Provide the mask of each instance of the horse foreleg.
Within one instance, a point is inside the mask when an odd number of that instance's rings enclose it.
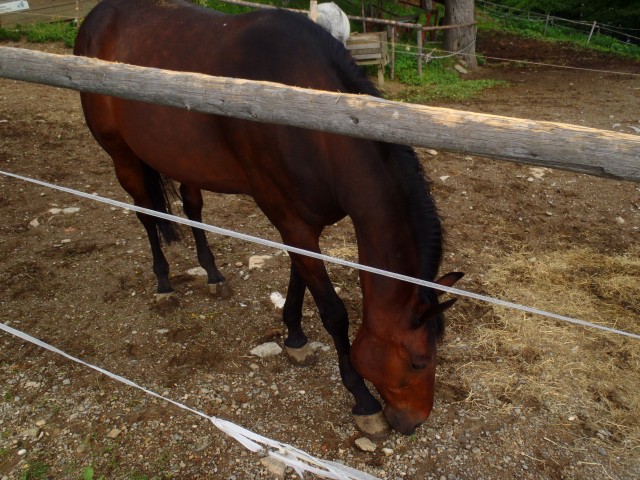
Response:
[[[292,254],[292,261],[294,266],[306,283],[311,292],[317,306],[324,326],[333,339],[338,357],[339,369],[344,386],[350,391],[356,401],[352,410],[359,428],[366,433],[372,435],[379,435],[389,428],[384,418],[380,402],[371,394],[364,381],[352,365],[350,357],[350,344],[348,334],[348,328],[349,324],[347,311],[342,301],[336,293],[323,263],[317,260]],[[318,251],[317,245],[313,250]]]
[[[208,243],[205,232],[201,229],[197,228],[192,228],[192,233],[195,240],[198,262],[207,273],[209,290],[216,295],[222,298],[228,298],[232,293],[230,288],[224,277],[218,269],[215,263],[215,258]],[[187,186],[183,184],[179,187],[183,203],[183,209],[188,218],[193,221],[202,222],[202,216],[203,200],[201,191],[199,189]]]

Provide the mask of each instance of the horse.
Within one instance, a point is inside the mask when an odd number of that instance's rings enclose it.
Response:
[[[170,183],[177,182],[187,218],[201,222],[202,191],[250,195],[287,244],[319,253],[319,238],[324,228],[348,216],[353,220],[360,263],[401,274],[434,281],[441,262],[443,240],[441,223],[419,160],[411,147],[297,128],[222,117],[88,93],[80,93],[86,123],[97,142],[111,156],[118,181],[138,206],[168,212]],[[73,54],[147,67],[274,82],[313,89],[380,96],[340,42],[303,15],[282,10],[256,11],[240,15],[227,15],[180,0],[103,0],[90,12],[80,27]],[[290,278],[282,317],[287,330],[284,346],[293,363],[306,364],[314,355],[301,324],[303,299],[307,287],[316,303],[323,325],[333,339],[343,384],[354,397],[352,412],[359,429],[374,436],[391,428],[408,435],[429,416],[433,405],[437,340],[443,333],[443,313],[456,299],[440,302],[437,290],[361,271],[362,322],[350,346],[348,312],[332,285],[323,261],[291,253]],[[137,214],[149,238],[158,294],[171,292],[168,263],[162,252],[160,234],[170,240],[176,236],[168,223],[145,214]],[[198,260],[208,275],[208,283],[221,294],[229,293],[203,232],[194,229]],[[450,287],[463,275],[452,271],[436,281]],[[369,379],[385,402],[385,409],[363,381]]]

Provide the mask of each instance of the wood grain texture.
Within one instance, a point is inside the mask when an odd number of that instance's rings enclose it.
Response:
[[[553,122],[538,121],[394,102],[368,96],[310,90],[273,83],[214,77],[192,73],[175,72],[106,62],[95,59],[51,54],[9,47],[0,47],[0,76],[13,79],[138,100],[184,109],[263,122],[289,125],[396,143],[401,143],[567,170],[599,176],[640,182],[640,136]]]

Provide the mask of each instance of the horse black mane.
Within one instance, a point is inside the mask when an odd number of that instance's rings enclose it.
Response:
[[[436,277],[442,254],[442,229],[435,205],[430,193],[430,185],[414,150],[411,146],[381,142],[384,145],[392,171],[397,174],[406,196],[413,230],[421,255],[420,278],[431,281]],[[318,35],[327,55],[343,83],[349,90],[345,93],[364,94],[381,98],[380,92],[364,73],[341,43],[335,39],[323,28],[312,22],[305,22],[310,29],[315,29],[314,34]],[[423,302],[432,303],[433,298],[423,290],[420,295]],[[284,11],[289,15],[302,15]]]
[[[419,250],[420,264],[420,279],[433,281],[438,272],[442,256],[442,227],[430,190],[430,183],[426,177],[417,155],[411,146],[379,142],[387,156],[390,169],[397,177],[405,195],[414,237]],[[347,90],[345,93],[363,94],[381,98],[381,94],[374,84],[367,78],[363,71],[355,62],[344,46],[322,27],[308,20],[301,14],[280,10],[285,15],[296,17],[298,21],[294,21],[300,28],[317,37],[317,41]],[[438,303],[434,290],[426,287],[420,287],[420,302],[434,305]],[[427,326],[440,338],[444,332],[444,321],[441,315]]]

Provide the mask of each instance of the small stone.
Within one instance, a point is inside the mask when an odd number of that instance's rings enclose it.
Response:
[[[48,212],[54,215],[61,213],[62,209],[58,208],[53,208],[48,211]]]
[[[276,308],[281,309],[284,307],[285,302],[285,298],[278,292],[274,292],[270,294],[270,299]]]
[[[260,462],[267,470],[269,472],[279,478],[284,478],[285,474],[285,465],[284,463],[270,457],[263,457]]]
[[[158,329],[157,332],[159,334],[163,335],[169,333],[169,329],[163,328],[162,329]]]
[[[77,213],[81,209],[77,207],[68,207],[63,209],[62,208],[62,213],[65,214],[70,214]]]
[[[572,415],[573,416],[569,416],[568,419],[570,421],[574,421],[576,420],[576,416]]]
[[[35,228],[39,226],[40,225],[38,219],[36,219],[38,218],[34,219],[28,224],[32,227]]]
[[[480,448],[476,447],[473,447],[472,449],[472,453],[477,455],[481,453],[481,452]]]
[[[242,267],[243,265],[243,263],[241,262],[236,262],[235,266],[238,267]]]
[[[107,436],[107,438],[115,439],[116,438],[120,435],[121,431],[120,429],[114,428],[108,432],[106,436]]]
[[[534,180],[534,178],[532,177],[528,177],[527,180],[527,182],[533,182]]]
[[[254,348],[249,352],[252,354],[261,357],[261,358],[278,355],[282,352],[282,348],[278,344],[274,342],[267,342]]]
[[[445,181],[449,178],[451,177],[449,175],[445,175],[443,176],[438,177],[440,178],[440,180],[444,182]]]
[[[187,274],[191,276],[207,276],[207,273],[205,269],[201,267],[195,267],[188,270],[187,269]]]
[[[383,452],[385,456],[389,457],[389,456],[393,455],[394,451],[393,449],[384,447],[386,448],[383,448],[382,451]]]
[[[64,384],[62,385],[70,385],[71,383],[70,379],[64,379],[62,383]]]
[[[625,221],[622,217],[618,216],[619,217],[616,217],[615,221],[619,224],[624,224],[625,222]]]
[[[42,385],[38,382],[32,381],[27,381],[24,385],[28,388],[38,388]]]
[[[36,422],[36,426],[41,427],[45,425],[46,423],[46,421],[44,420],[39,420]]]
[[[374,452],[376,449],[377,447],[378,446],[369,439],[365,437],[362,437],[355,440],[355,444],[363,451],[370,452]]]
[[[272,256],[270,255],[254,255],[249,258],[248,268],[250,270],[263,268],[266,261],[272,258]]]
[[[17,452],[19,456],[24,456],[27,452],[27,450],[25,449],[21,449]]]
[[[426,149],[425,152],[433,156],[437,155],[439,153],[436,150],[432,149]]]
[[[24,437],[37,438],[40,433],[40,428],[36,427],[32,428],[31,428],[24,430],[21,434],[21,436]]]

